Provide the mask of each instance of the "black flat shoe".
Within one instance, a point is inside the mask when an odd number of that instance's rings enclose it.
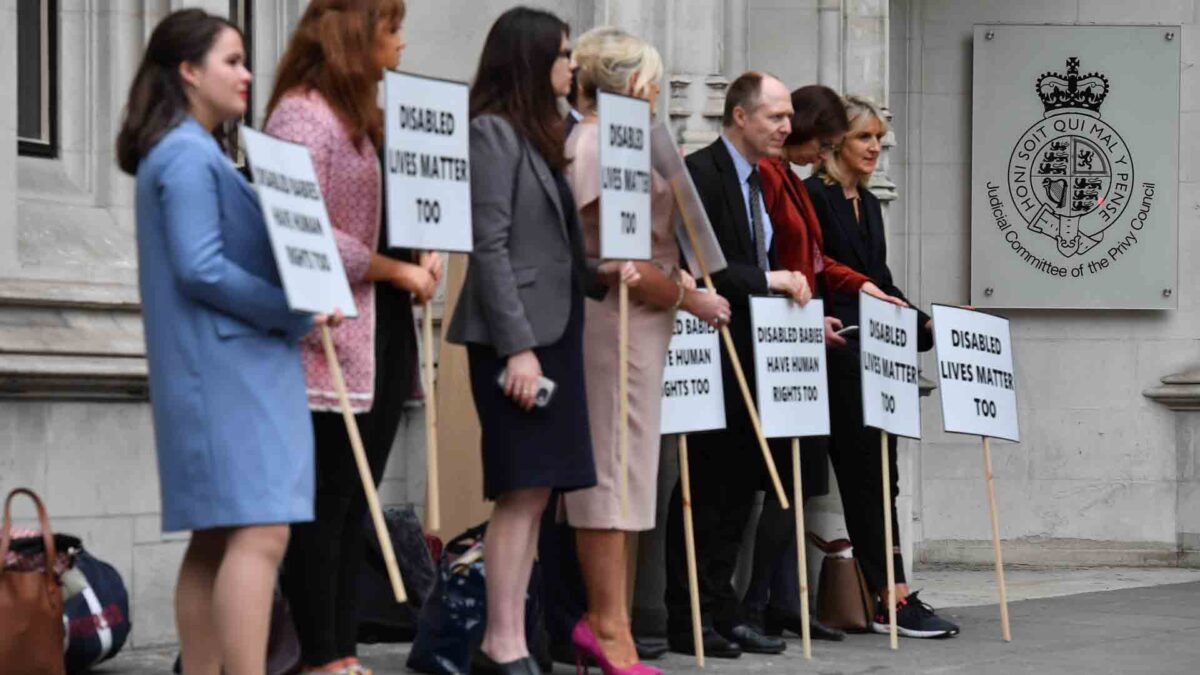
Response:
[[[713,627],[703,627],[702,632],[702,638],[705,655],[712,658],[734,659],[741,656],[743,650],[735,643],[731,642],[721,635]],[[695,647],[692,633],[686,633],[672,634],[668,636],[668,646],[670,651],[690,655],[695,655]]]
[[[496,662],[479,648],[472,655],[469,666],[469,675],[541,675],[541,670],[530,656],[503,663]]]
[[[658,660],[667,653],[669,649],[668,644],[664,640],[656,638],[647,638],[634,636],[634,641],[637,654],[640,661],[649,661]]]
[[[749,624],[740,624],[733,627],[725,637],[739,646],[743,652],[761,654],[779,654],[786,650],[786,642],[781,638],[764,635]]]
[[[799,616],[786,614],[768,609],[764,614],[763,623],[763,635],[777,637],[782,636],[785,630],[798,636],[802,636],[802,622]],[[814,617],[810,617],[810,637],[813,639],[835,641],[844,641],[846,636],[844,631],[828,627],[818,621]]]

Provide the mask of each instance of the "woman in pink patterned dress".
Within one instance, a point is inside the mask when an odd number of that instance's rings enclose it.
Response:
[[[382,141],[383,120],[375,99],[384,68],[396,68],[404,45],[400,29],[406,9],[403,0],[315,0],[309,4],[280,63],[264,131],[309,147],[359,316],[333,329],[333,339],[376,484],[381,478],[394,435],[396,410],[373,409],[378,369],[390,364],[376,364],[377,314],[375,282],[385,282],[423,302],[433,295],[442,264],[436,255],[424,256],[416,264],[378,254],[382,192],[378,151]],[[315,522],[295,525],[284,565],[283,588],[291,606],[307,672],[365,673],[356,659],[357,625],[356,585],[363,547],[361,524],[367,509],[365,500],[319,335],[313,332],[301,344],[315,439],[317,476]],[[391,428],[392,434],[375,433],[376,428]]]

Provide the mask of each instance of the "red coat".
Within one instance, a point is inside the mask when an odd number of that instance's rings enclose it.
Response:
[[[773,242],[777,263],[785,269],[803,272],[815,294],[817,289],[813,245],[823,261],[822,278],[826,292],[855,293],[871,278],[825,255],[822,231],[804,182],[790,168],[783,159],[764,159],[758,165],[762,184],[763,200],[774,229]]]

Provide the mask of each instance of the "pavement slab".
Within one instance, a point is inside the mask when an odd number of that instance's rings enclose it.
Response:
[[[1133,587],[1009,602],[1013,642],[1002,642],[998,606],[994,604],[942,608],[939,612],[962,626],[961,636],[940,640],[901,639],[899,651],[892,652],[884,635],[851,635],[842,643],[814,641],[812,661],[804,660],[799,638],[790,638],[787,652],[777,656],[744,655],[736,660],[709,659],[701,672],[691,657],[673,654],[653,664],[670,673],[818,673],[822,675],[850,675],[883,673],[978,674],[1083,674],[1092,675],[1142,673],[1195,675],[1200,672],[1200,580],[1190,582]],[[139,650],[121,655],[97,671],[117,675],[136,675],[169,672],[174,650]],[[404,674],[409,645],[362,645],[359,657],[379,675]],[[554,672],[571,673],[575,668],[557,665]]]

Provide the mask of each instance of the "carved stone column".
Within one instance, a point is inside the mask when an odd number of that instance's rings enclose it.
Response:
[[[668,113],[671,123],[684,147],[685,152],[691,152],[712,142],[719,132],[725,90],[729,81],[724,74],[721,45],[724,34],[721,22],[725,15],[725,3],[721,0],[673,0],[667,4],[667,34],[663,55],[671,69],[668,79]]]
[[[1188,370],[1163,377],[1160,385],[1148,389],[1143,392],[1144,396],[1166,406],[1177,414],[1176,423],[1177,478],[1176,501],[1177,554],[1179,566],[1200,567],[1200,365]]]

